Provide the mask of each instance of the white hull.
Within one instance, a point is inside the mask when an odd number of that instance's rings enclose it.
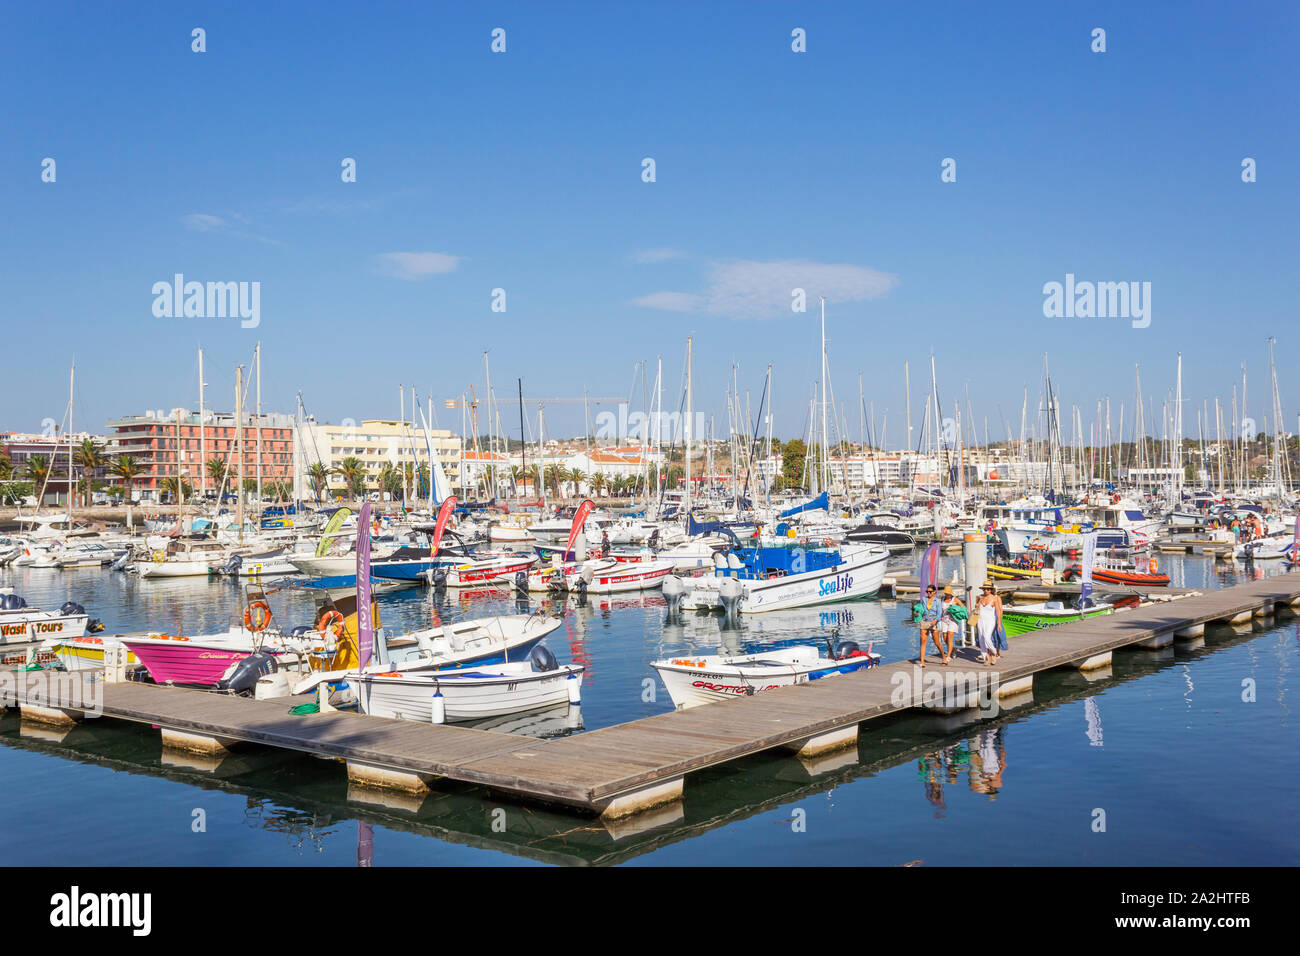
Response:
[[[760,613],[850,601],[873,596],[880,590],[890,553],[882,546],[866,548],[846,548],[841,551],[842,563],[826,570],[813,571],[764,580],[750,580],[721,576],[687,580],[688,589],[681,601],[685,610],[710,610],[723,607],[722,595],[724,587],[738,587],[737,610],[742,613]]]
[[[87,614],[71,615],[62,615],[55,612],[27,610],[13,612],[0,612],[0,645],[49,640],[53,638],[67,638],[78,637],[84,634],[90,618]]]
[[[159,578],[207,576],[210,570],[210,560],[198,561],[137,562],[134,567],[141,578]]]
[[[673,564],[666,562],[655,561],[647,562],[622,563],[610,571],[595,575],[589,585],[589,591],[593,593],[604,594],[653,589],[662,586],[664,579],[673,571]]]
[[[446,721],[468,721],[552,707],[571,700],[570,677],[580,685],[583,668],[573,665],[561,666],[554,671],[534,672],[528,663],[509,665],[493,665],[459,671],[363,674],[350,674],[347,681],[355,689],[362,712],[370,715],[432,723],[435,691],[442,694]]]
[[[770,689],[809,681],[870,666],[879,660],[879,654],[836,661],[820,657],[816,647],[802,646],[773,651],[727,657],[684,657],[655,662],[651,665],[659,674],[675,705],[680,709],[748,696]]]

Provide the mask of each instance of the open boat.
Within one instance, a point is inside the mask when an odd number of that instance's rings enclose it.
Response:
[[[648,562],[616,562],[614,566],[594,574],[588,588],[592,593],[604,594],[653,589],[662,586],[674,569],[674,564],[667,561],[652,561]]]
[[[46,640],[57,637],[75,637],[86,633],[87,629],[104,629],[96,621],[93,626],[87,613],[81,605],[71,601],[67,602],[57,611],[49,611],[28,607],[24,598],[12,593],[0,594],[0,645],[14,644]]]
[[[1003,623],[1005,631],[1008,636],[1022,635],[1060,624],[1072,622],[1112,613],[1115,605],[1108,603],[1095,603],[1085,609],[1070,607],[1059,601],[1049,601],[1037,603],[1003,607]]]
[[[536,647],[528,661],[451,670],[420,671],[354,672],[347,675],[347,681],[356,691],[361,711],[369,715],[436,723],[474,720],[552,707],[565,702],[579,704],[583,667],[576,665],[559,665],[545,647]]]
[[[815,646],[803,645],[745,655],[723,656],[677,657],[654,662],[650,665],[658,672],[675,705],[680,709],[745,696],[777,687],[807,682],[836,674],[848,673],[878,665],[881,655],[870,650],[861,651],[856,642],[844,641],[836,645],[832,656],[822,657]]]

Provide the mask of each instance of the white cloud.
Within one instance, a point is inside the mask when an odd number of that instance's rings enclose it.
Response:
[[[406,280],[419,280],[434,275],[449,273],[457,268],[462,258],[443,253],[427,252],[394,252],[378,255],[378,269],[383,274]]]
[[[641,264],[654,263],[684,257],[685,253],[680,250],[668,247],[661,247],[651,249],[639,250],[633,254],[632,258],[634,262]]]
[[[224,218],[207,214],[195,213],[183,216],[182,221],[188,228],[199,231],[210,231],[225,228],[228,224]]]
[[[632,304],[640,306],[670,311],[685,312],[701,311],[707,303],[705,297],[688,293],[672,292],[667,291],[652,294],[633,300]]]
[[[820,294],[829,302],[846,302],[885,297],[898,283],[897,276],[866,267],[846,264],[824,264],[798,260],[766,262],[737,260],[710,264],[708,288],[701,294],[668,291],[656,293],[634,300],[633,304],[672,311],[697,311],[739,319],[769,317],[788,313],[791,308],[793,289],[803,288],[810,310]]]

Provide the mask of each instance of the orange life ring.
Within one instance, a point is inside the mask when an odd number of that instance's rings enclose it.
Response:
[[[829,547],[833,547],[833,539],[828,537],[823,542],[824,546]]]
[[[271,609],[267,603],[259,600],[251,603],[246,607],[243,620],[246,629],[255,632],[260,632],[269,626],[272,615]],[[253,615],[255,610],[257,614]]]
[[[342,635],[344,628],[345,620],[342,614],[338,611],[334,609],[330,609],[323,614],[317,624],[317,630],[324,634],[332,630],[336,637]]]

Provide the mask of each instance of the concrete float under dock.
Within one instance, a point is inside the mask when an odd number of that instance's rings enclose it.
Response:
[[[790,750],[805,759],[855,746],[860,722],[919,707],[945,720],[972,721],[994,716],[1003,697],[1010,702],[1032,691],[1033,675],[1056,668],[1077,669],[1085,678],[1108,668],[1113,651],[1129,646],[1164,648],[1175,638],[1193,639],[1206,623],[1248,622],[1300,604],[1300,574],[1290,573],[1221,590],[1208,591],[1058,626],[1015,638],[995,669],[961,657],[948,669],[932,664],[924,670],[908,661],[683,711],[668,713],[549,741],[491,731],[409,722],[343,712],[291,715],[289,699],[259,701],[200,691],[133,683],[100,683],[92,697],[100,706],[65,709],[68,721],[101,716],[159,727],[169,744],[196,751],[218,752],[246,743],[335,758],[346,764],[350,780],[360,787],[419,792],[437,785],[438,777],[479,785],[517,799],[553,804],[614,820],[681,801],[685,774],[772,749]],[[6,671],[3,704],[58,709],[57,673]],[[938,700],[925,700],[926,686],[940,686]]]

